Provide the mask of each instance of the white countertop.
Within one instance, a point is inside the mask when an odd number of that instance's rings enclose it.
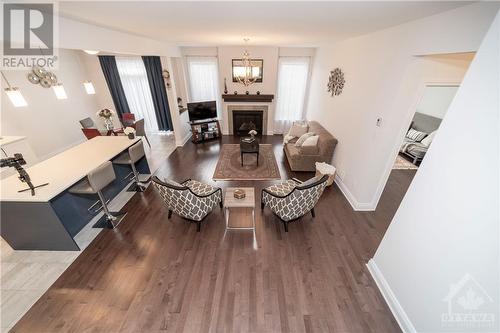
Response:
[[[20,182],[16,174],[0,181],[0,186],[1,190],[0,201],[47,202],[70,187],[88,174],[88,172],[94,169],[103,163],[110,160],[141,139],[139,136],[132,140],[125,136],[98,136],[63,152],[55,156],[26,169],[34,186],[49,182],[49,185],[36,189],[36,195],[32,197],[30,191],[19,193],[17,191],[28,187],[27,184]]]
[[[0,136],[0,146],[8,145],[8,144],[22,140],[27,138],[24,136]]]

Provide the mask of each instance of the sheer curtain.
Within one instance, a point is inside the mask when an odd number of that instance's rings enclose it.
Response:
[[[144,118],[145,128],[147,132],[158,132],[158,126],[153,101],[146,72],[143,61],[140,57],[116,57],[117,67],[130,110],[136,117],[136,119]]]
[[[286,133],[290,127],[293,121],[304,119],[305,100],[309,74],[310,57],[281,57],[279,60],[277,96],[277,101],[275,115],[274,132],[279,134]]]
[[[214,100],[218,102],[219,98],[218,85],[218,66],[217,57],[196,57],[188,56],[187,61],[189,78],[190,94],[191,102],[207,101]]]

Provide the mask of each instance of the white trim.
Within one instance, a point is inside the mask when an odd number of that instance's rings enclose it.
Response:
[[[344,196],[350,204],[355,211],[371,211],[375,210],[375,207],[371,204],[373,203],[362,203],[357,201],[357,200],[348,188],[338,176],[337,173],[334,178],[334,181],[337,185],[341,191]]]
[[[181,147],[183,146],[188,142],[191,137],[191,133],[189,131],[188,133],[179,143],[176,139],[176,147]]]
[[[391,311],[399,325],[402,331],[406,333],[415,333],[417,332],[414,326],[393,292],[388,283],[372,257],[366,265],[379,290],[384,298]]]

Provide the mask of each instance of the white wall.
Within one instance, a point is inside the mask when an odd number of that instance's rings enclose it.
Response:
[[[414,56],[437,53],[469,52],[477,49],[498,7],[497,3],[477,3],[444,13],[331,45],[318,47],[315,57],[307,113],[307,118],[321,122],[339,141],[334,154],[333,163],[337,168],[338,174],[337,182],[355,209],[362,210],[374,210],[390,172],[399,145],[410,122],[426,83],[458,79],[457,70],[452,74],[447,70],[440,72],[426,70],[426,58]],[[346,82],[343,93],[339,96],[331,97],[326,90],[329,72],[339,66],[345,73]],[[383,120],[381,128],[376,126],[376,121],[380,116]]]
[[[87,78],[83,62],[79,61],[80,51],[64,50],[59,50],[59,69],[54,71],[60,81],[64,86],[69,99],[57,100],[52,88],[47,89],[29,82],[26,77],[28,71],[4,71],[7,77],[13,86],[18,86],[28,103],[28,107],[14,108],[6,96],[2,92],[1,105],[1,134],[26,136],[29,143],[38,157],[42,160],[85,140],[78,121],[87,117],[95,118],[95,114],[98,110],[97,95],[87,95],[82,84]],[[2,81],[2,87],[6,86]]]
[[[382,291],[392,304],[397,316],[407,330],[422,332],[459,331],[476,332],[481,331],[496,332],[500,331],[499,320],[500,265],[499,248],[499,201],[500,105],[499,101],[500,83],[500,12],[482,44],[451,105],[432,144],[375,255],[369,266],[376,280],[384,287]],[[496,317],[493,327],[487,328],[473,327],[468,329],[453,325],[448,330],[442,327],[441,314],[448,312],[447,303],[442,300],[447,295],[452,284],[456,283],[467,274],[472,275],[492,299],[492,304],[486,296],[479,294],[485,302],[475,312],[493,313]],[[457,133],[466,133],[466,139],[457,144]],[[469,313],[464,308],[454,307],[453,312]]]
[[[224,78],[226,78],[228,93],[231,94],[236,91],[240,94],[244,94],[248,90],[250,94],[254,94],[259,91],[263,94],[271,94],[276,95],[278,72],[278,61],[280,56],[307,56],[313,58],[315,53],[315,48],[290,47],[282,48],[275,46],[241,46],[199,47],[184,47],[180,50],[184,56],[215,56],[218,58],[219,74],[219,90],[222,94],[224,90]],[[263,59],[263,83],[255,83],[247,87],[239,83],[232,82],[232,59],[241,59],[243,53],[246,48],[249,52],[252,59]],[[268,105],[267,133],[272,135],[274,131],[274,112],[276,101],[276,96],[272,103],[245,103],[245,105]],[[221,125],[224,134],[228,134],[227,118],[227,109],[228,105],[242,104],[237,102],[226,103],[222,101],[222,118]]]
[[[417,108],[417,112],[428,115],[438,118],[443,119],[447,111],[450,104],[455,96],[459,86],[426,86],[423,96]]]

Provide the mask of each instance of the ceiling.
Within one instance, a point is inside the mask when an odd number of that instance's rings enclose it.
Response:
[[[111,1],[85,2],[81,1],[60,1],[58,10],[62,16],[162,41],[184,46],[227,45],[241,44],[244,37],[250,37],[250,44],[259,45],[294,46],[315,46],[324,42],[336,41],[389,27],[456,8],[471,3],[462,1],[384,2],[261,2],[209,2]]]

